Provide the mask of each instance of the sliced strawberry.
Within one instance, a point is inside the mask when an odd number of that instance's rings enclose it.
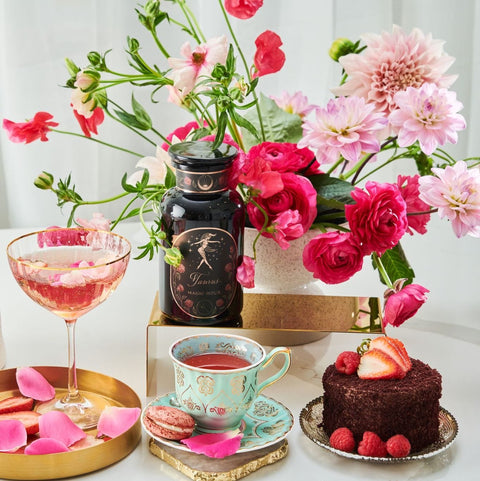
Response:
[[[13,396],[0,401],[0,414],[9,413],[19,411],[30,411],[33,407],[33,399],[28,397],[20,396]]]
[[[375,348],[373,349],[369,349],[361,358],[357,373],[360,379],[402,379],[407,374],[404,370],[391,356],[380,350]]]
[[[407,373],[411,368],[411,361],[405,348],[401,341],[395,338],[384,336],[373,339],[370,343],[370,349],[378,349],[384,352],[392,357]]]
[[[5,414],[0,414],[0,421],[11,419],[16,419],[20,421],[24,424],[26,431],[28,435],[35,434],[39,431],[39,419],[41,415],[34,411],[18,411]]]

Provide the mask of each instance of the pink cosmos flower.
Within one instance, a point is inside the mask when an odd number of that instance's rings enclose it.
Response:
[[[86,137],[91,137],[92,133],[96,135],[98,134],[98,126],[103,123],[104,119],[104,110],[100,107],[95,107],[88,117],[83,115],[73,108],[74,115],[78,122],[83,132]]]
[[[409,213],[426,212],[430,210],[430,206],[421,200],[419,196],[419,180],[420,176],[418,174],[414,176],[405,176],[399,175],[397,179],[397,185],[404,200],[405,200],[407,211],[407,217],[408,223],[407,232],[412,236],[414,230],[421,234],[425,234],[427,231],[426,226],[430,219],[430,214],[408,215]]]
[[[433,83],[439,87],[449,88],[458,76],[444,75],[455,59],[445,54],[443,50],[443,41],[432,39],[431,34],[426,35],[418,29],[414,29],[408,36],[399,26],[394,26],[392,32],[384,32],[380,35],[376,34],[367,34],[362,37],[367,47],[361,54],[350,54],[340,57],[339,62],[348,75],[348,80],[341,86],[331,90],[336,95],[354,95],[362,97],[375,104],[375,110],[389,112],[395,108],[394,94],[409,87],[419,87],[426,82]]]
[[[457,131],[465,128],[466,124],[463,116],[456,113],[464,107],[456,98],[456,93],[429,83],[425,83],[419,88],[409,87],[404,91],[395,94],[394,100],[398,108],[389,114],[389,121],[393,128],[398,134],[398,146],[407,148],[418,140],[422,151],[427,155],[432,154],[438,145],[443,145],[447,142],[456,143],[458,138]]]
[[[181,49],[181,53],[184,58],[177,58],[169,57],[168,62],[172,69],[172,77],[175,87],[181,91],[183,96],[194,90],[196,82],[202,76],[207,76],[210,74],[217,63],[225,64],[228,52],[228,44],[226,36],[221,36],[209,40],[205,43],[199,45],[193,50],[188,42],[184,43]]]
[[[314,119],[305,121],[303,125],[303,137],[298,144],[299,147],[309,147],[317,151],[317,158],[320,164],[336,162],[341,156],[351,163],[356,163],[364,153],[376,153],[381,149],[378,137],[380,131],[384,129],[387,120],[382,113],[375,112],[375,105],[366,103],[363,98],[353,96],[351,97],[341,97],[330,100],[325,108],[320,108],[316,110]]]
[[[248,288],[254,288],[255,286],[254,280],[255,272],[255,261],[251,257],[247,256],[243,256],[243,261],[237,269],[236,276],[237,280],[243,287]]]
[[[335,284],[344,282],[349,279],[357,272],[361,270],[363,265],[363,252],[357,242],[350,233],[332,231],[320,234],[312,239],[305,247],[303,254],[303,262],[304,266],[308,271],[312,272],[314,277],[328,284]]]
[[[128,177],[127,184],[134,185],[141,180],[145,169],[149,172],[149,179],[148,183],[151,185],[156,184],[163,184],[167,174],[167,166],[170,162],[170,157],[167,151],[158,146],[157,145],[155,157],[149,156],[144,157],[136,163],[136,167],[142,169],[135,172]]]
[[[468,235],[475,237],[480,237],[480,170],[476,168],[469,169],[465,161],[458,161],[452,166],[448,166],[444,169],[438,168],[431,169],[435,176],[424,176],[419,179],[420,198],[429,205],[438,208],[438,213],[441,218],[445,217],[451,221],[454,232],[457,237]]]
[[[283,91],[278,97],[272,96],[271,97],[279,107],[289,113],[295,114],[301,117],[305,116],[315,109],[314,105],[309,104],[307,96],[303,95],[302,91],[298,91],[293,94]]]
[[[363,250],[366,256],[375,251],[380,256],[387,250],[395,246],[405,233],[408,225],[406,213],[406,204],[397,185],[386,183],[382,184],[372,181],[368,181],[364,190],[357,187],[351,193],[352,198],[357,202],[352,205],[345,205],[345,211],[346,217],[353,235]]]
[[[279,35],[269,30],[267,30],[258,36],[255,42],[257,49],[254,58],[254,65],[256,70],[253,75],[253,78],[258,77],[277,72],[282,68],[285,62],[285,53],[279,48],[283,43]]]
[[[423,286],[416,284],[409,284],[403,288],[404,279],[395,282],[394,290],[387,290],[385,294],[385,302],[383,318],[383,327],[389,324],[396,327],[400,326],[404,322],[408,319],[414,316],[426,300],[426,294],[430,291]]]
[[[47,134],[51,129],[52,127],[56,127],[60,124],[49,120],[54,118],[52,115],[46,112],[37,112],[32,120],[25,122],[19,122],[17,123],[7,119],[3,119],[3,127],[7,132],[10,141],[17,143],[23,143],[27,144],[39,139],[43,142],[48,141]]]
[[[257,11],[261,8],[263,4],[263,0],[225,0],[225,8],[228,13],[233,16],[240,19],[247,19],[253,17]]]

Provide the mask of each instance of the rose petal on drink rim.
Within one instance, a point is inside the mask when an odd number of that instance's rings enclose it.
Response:
[[[139,417],[141,412],[140,408],[131,408],[111,406],[104,409],[101,414],[97,424],[97,437],[106,436],[113,438],[122,434],[135,424]]]
[[[22,395],[40,401],[47,401],[53,399],[55,395],[55,390],[41,373],[30,367],[24,367],[22,368],[17,368],[16,373],[16,378],[19,389]]]
[[[25,427],[21,421],[12,419],[13,420],[8,420],[0,421],[0,452],[9,452],[14,451],[23,446],[27,443],[27,435]]]
[[[209,457],[216,458],[223,458],[235,454],[240,447],[241,441],[243,434],[236,430],[221,433],[203,434],[184,439],[180,442],[186,445],[194,452],[199,454],[203,454]]]
[[[58,440],[49,438],[39,438],[26,447],[23,454],[30,455],[35,455],[52,454],[65,452],[69,452],[68,448],[65,444]]]
[[[80,440],[86,437],[86,433],[80,428],[72,422],[70,418],[64,413],[60,411],[49,411],[42,415],[39,420],[39,433],[41,438],[48,438],[58,440],[67,447]]]

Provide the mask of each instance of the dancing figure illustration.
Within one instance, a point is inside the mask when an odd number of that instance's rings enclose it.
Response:
[[[198,270],[203,264],[208,266],[210,270],[214,270],[208,261],[207,256],[207,252],[213,252],[216,250],[209,246],[214,243],[220,244],[220,241],[212,240],[212,239],[216,234],[211,233],[207,233],[202,235],[199,241],[192,244],[195,245],[199,245],[197,251],[202,259],[197,267]]]

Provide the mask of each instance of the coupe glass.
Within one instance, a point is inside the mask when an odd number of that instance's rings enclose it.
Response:
[[[75,352],[75,328],[77,319],[104,301],[118,285],[123,277],[129,260],[131,248],[130,243],[120,235],[110,232],[81,228],[55,228],[25,235],[14,240],[7,247],[7,254],[10,267],[16,280],[29,297],[45,308],[64,319],[68,334],[68,383],[67,390],[59,390],[53,400],[38,404],[36,410],[41,413],[53,410],[64,411],[81,429],[89,429],[96,426],[101,411],[110,404],[109,400],[95,393],[79,391],[77,383]]]

